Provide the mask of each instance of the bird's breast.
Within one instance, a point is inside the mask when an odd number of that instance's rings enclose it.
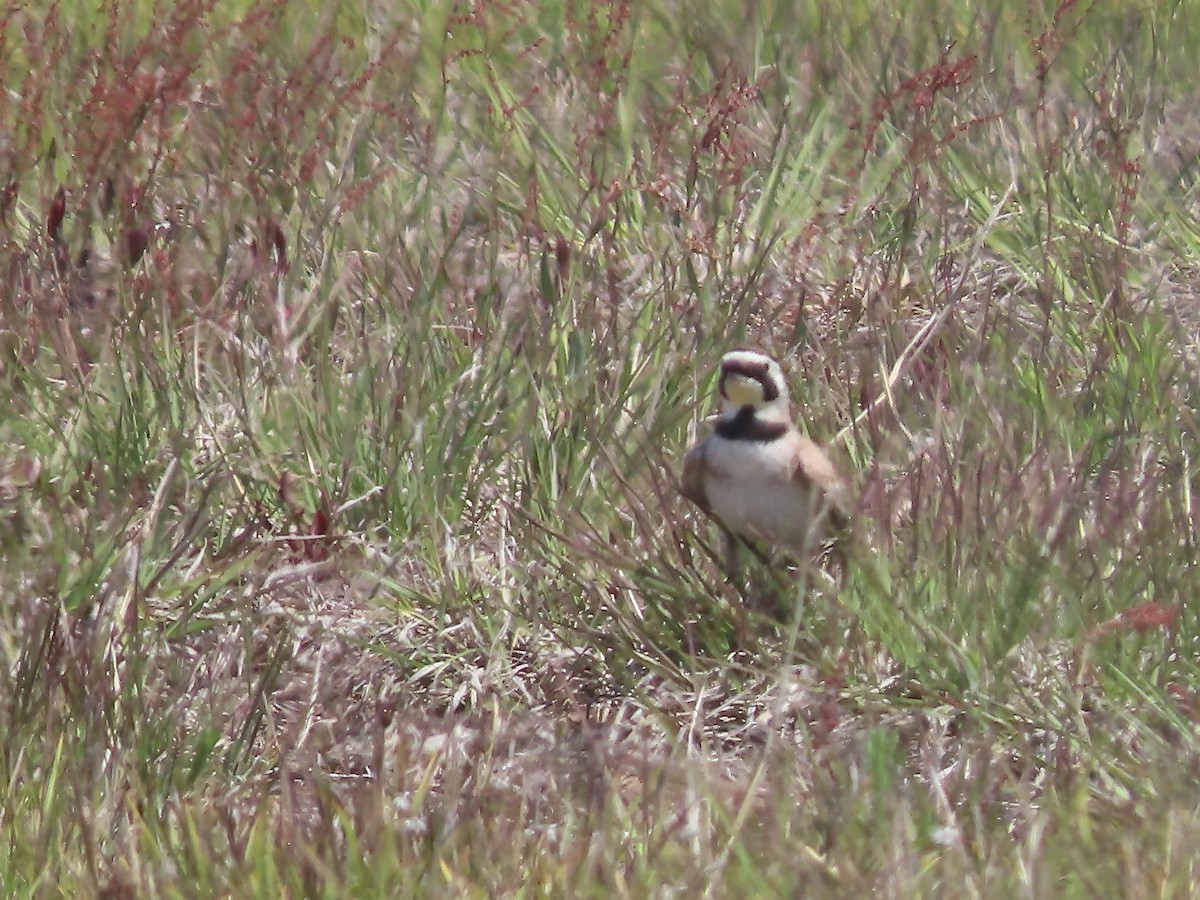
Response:
[[[727,528],[736,533],[765,540],[795,549],[807,546],[821,539],[812,529],[823,505],[820,493],[808,482],[791,480],[796,461],[794,451],[775,442],[761,443],[713,439],[707,455],[708,476],[705,487],[711,510]]]
[[[794,454],[788,446],[780,441],[764,442],[725,440],[718,437],[711,440],[707,456],[708,469],[716,476],[750,482],[776,482],[789,478],[795,462]]]

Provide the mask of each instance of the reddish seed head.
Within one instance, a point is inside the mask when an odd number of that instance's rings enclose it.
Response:
[[[62,244],[61,228],[65,215],[65,190],[61,186],[56,193],[48,214],[46,227],[48,236],[56,244]]]

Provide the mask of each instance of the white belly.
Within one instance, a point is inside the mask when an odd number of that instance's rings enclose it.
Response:
[[[706,494],[712,511],[731,532],[747,537],[761,539],[805,555],[813,553],[822,539],[823,505],[820,493],[809,485],[791,481],[792,458],[786,447],[778,448],[773,444],[713,440],[706,459],[710,476],[706,481]]]

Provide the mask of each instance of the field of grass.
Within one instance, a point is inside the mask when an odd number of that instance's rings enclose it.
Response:
[[[1200,3],[877,0],[498,2],[246,0],[3,3],[0,65],[0,897],[797,896],[1189,897],[1200,894],[1200,610],[1195,604],[1200,480]],[[812,589],[782,580],[796,614],[780,622],[754,613],[722,574],[715,531],[676,492],[679,460],[713,403],[714,365],[725,350],[750,343],[785,361],[802,429],[829,448],[854,485],[858,512],[846,579]]]

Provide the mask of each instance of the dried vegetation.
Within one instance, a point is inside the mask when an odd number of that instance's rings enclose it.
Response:
[[[1198,13],[1185,4],[907,2],[332,4],[186,0],[176,4],[6,4],[0,23],[0,672],[0,887],[4,896],[553,895],[1195,895],[1200,824],[1196,578],[1196,201]],[[690,430],[710,409],[711,366],[725,348],[750,341],[787,359],[807,430],[835,447],[861,498],[851,573],[842,585],[800,589],[792,622],[760,618],[720,576],[706,527],[675,493],[673,472]]]

